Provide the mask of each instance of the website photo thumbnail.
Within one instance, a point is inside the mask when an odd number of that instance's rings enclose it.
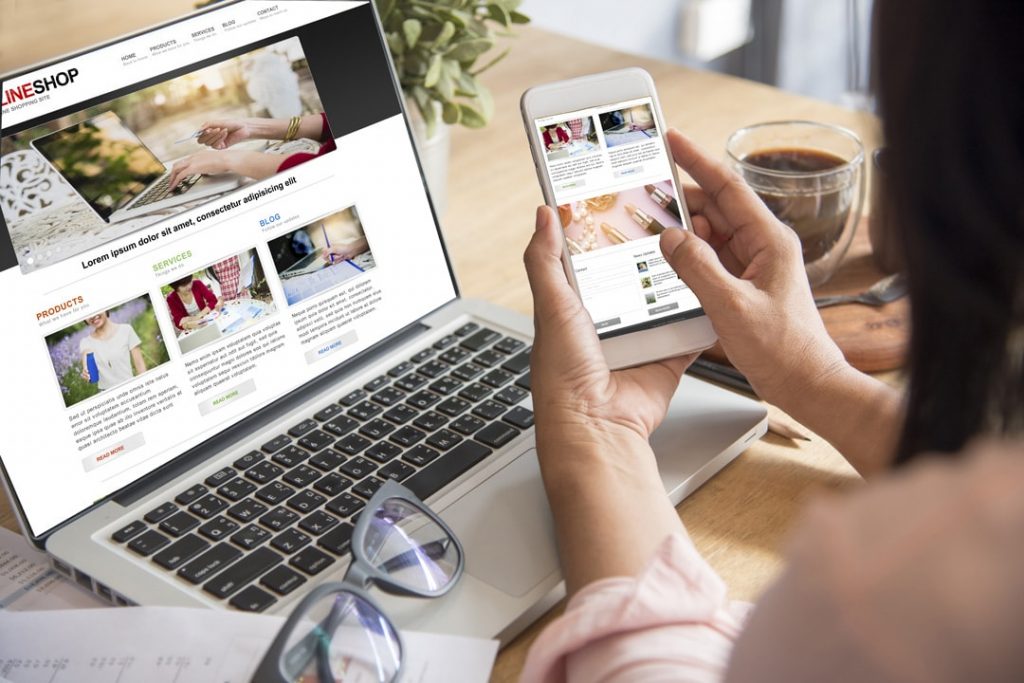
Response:
[[[593,116],[583,116],[545,125],[539,127],[546,154],[546,158],[550,162],[581,155],[600,150],[597,132],[597,124]]]
[[[26,273],[54,264],[178,214],[334,150],[333,138],[299,38],[292,37],[71,113],[0,139],[4,181],[0,185],[0,202],[20,268]]]
[[[570,252],[575,255],[596,251],[628,242],[655,236],[668,227],[681,227],[682,223],[678,215],[678,201],[674,193],[671,180],[663,180],[615,192],[602,194],[558,206],[558,212]]]
[[[149,295],[143,295],[94,314],[45,337],[54,372],[65,406],[69,407],[129,381],[167,362],[169,357]]]
[[[281,280],[287,302],[290,306],[333,288],[377,266],[355,206],[352,206],[324,217],[301,228],[271,240],[268,245],[275,268]]]
[[[160,291],[172,322],[180,352],[184,354],[244,330],[262,321],[277,311],[259,256],[255,249],[249,249],[214,263],[205,268],[188,274],[163,285]]]
[[[635,106],[603,112],[599,116],[606,147],[611,148],[626,144],[641,142],[658,137],[659,133],[653,113],[649,104],[641,104]]]

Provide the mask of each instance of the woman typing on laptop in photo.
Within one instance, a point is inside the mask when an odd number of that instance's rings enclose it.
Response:
[[[694,547],[663,489],[648,438],[662,418],[689,359],[682,358],[609,373],[590,319],[563,274],[559,220],[548,207],[538,211],[537,229],[525,257],[535,302],[536,335],[532,371],[539,459],[554,517],[570,600],[566,612],[535,641],[523,673],[523,681],[911,681],[1024,680],[1020,635],[1024,630],[1021,578],[1024,571],[1024,211],[1018,188],[1024,180],[1024,59],[1019,52],[1024,9],[1019,3],[982,2],[949,4],[880,0],[876,6],[877,70],[889,161],[887,194],[899,198],[897,221],[913,301],[908,396],[854,370],[830,339],[813,304],[797,239],[735,175],[675,131],[668,135],[675,160],[700,186],[686,190],[696,235],[667,229],[660,241],[665,258],[697,294],[731,360],[761,395],[830,441],[869,482],[867,488],[812,505],[794,534],[785,571],[754,608],[728,600],[726,586]]]
[[[325,114],[319,113],[285,119],[263,118],[248,118],[206,122],[200,128],[196,141],[213,149],[195,153],[176,162],[172,168],[168,186],[177,187],[183,180],[196,175],[214,175],[233,173],[257,180],[264,179],[332,151],[336,148]],[[288,155],[248,150],[232,150],[228,148],[242,141],[260,139],[288,142],[300,138],[312,139],[321,143],[317,153],[300,152]]]

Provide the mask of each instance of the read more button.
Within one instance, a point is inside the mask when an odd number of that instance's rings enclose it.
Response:
[[[82,460],[82,465],[85,471],[89,472],[120,457],[126,453],[145,445],[145,439],[142,432],[139,432],[123,440],[87,457]]]
[[[242,383],[224,391],[213,397],[199,404],[199,413],[204,416],[242,397],[250,394],[256,391],[256,384],[254,380],[250,379]]]

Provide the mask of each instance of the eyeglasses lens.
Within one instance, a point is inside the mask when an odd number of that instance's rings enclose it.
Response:
[[[393,581],[417,591],[429,593],[441,591],[453,581],[459,565],[460,551],[451,536],[429,516],[410,503],[400,498],[389,498],[373,512],[361,550],[364,558]]]

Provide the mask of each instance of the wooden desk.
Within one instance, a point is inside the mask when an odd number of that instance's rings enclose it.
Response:
[[[444,218],[445,236],[464,295],[492,301],[524,313],[531,313],[531,299],[520,257],[532,231],[534,208],[542,200],[520,118],[518,102],[521,91],[535,83],[632,65],[645,67],[656,80],[667,120],[718,154],[732,130],[754,122],[787,119],[809,119],[847,126],[860,134],[869,150],[878,145],[879,133],[875,118],[755,83],[620,54],[533,28],[521,29],[510,56],[483,77],[495,95],[496,115],[486,130],[454,130],[447,214]],[[780,569],[783,539],[809,495],[853,484],[859,479],[842,457],[820,438],[799,445],[768,435],[677,508],[699,549],[724,579],[735,599],[754,600]],[[561,605],[500,652],[491,681],[516,681],[529,645],[548,621],[561,610]],[[16,35],[4,35],[2,68],[14,67],[9,57],[20,52],[15,43],[23,39],[33,55],[64,52],[79,45],[59,44],[57,36],[75,35],[48,25],[49,47],[42,53],[39,42]],[[16,528],[6,500],[0,500],[0,525]],[[87,43],[107,36],[102,33],[84,36],[80,32],[75,38]],[[147,17],[145,24],[161,17]]]

